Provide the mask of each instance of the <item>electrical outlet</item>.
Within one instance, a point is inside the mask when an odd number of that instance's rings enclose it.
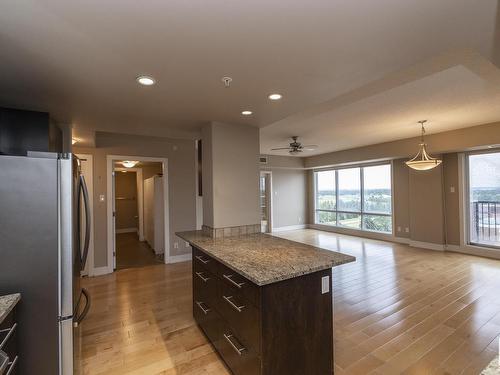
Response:
[[[329,292],[330,290],[330,280],[329,276],[326,276],[322,277],[322,294],[325,294]]]
[[[298,222],[301,223],[302,222],[302,218],[300,217],[298,217]]]
[[[185,242],[185,247],[189,247],[191,245],[187,242]]]
[[[174,248],[177,249],[178,249],[179,245],[178,247],[178,242],[174,242]]]
[[[407,233],[409,233],[409,229],[407,226],[405,229],[406,234]]]
[[[397,228],[397,232],[401,232],[401,226],[398,226]]]
[[[455,193],[455,187],[453,186],[450,187],[450,192],[453,193]]]

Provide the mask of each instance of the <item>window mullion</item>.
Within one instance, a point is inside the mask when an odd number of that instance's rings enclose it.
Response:
[[[360,196],[361,201],[360,204],[360,213],[361,219],[360,217],[361,223],[361,229],[365,229],[364,226],[364,179],[364,169],[362,166],[360,169],[360,185],[361,189]]]
[[[338,186],[338,170],[335,170],[335,212],[336,210],[335,219],[335,225],[338,226],[338,211],[339,207],[338,198],[339,193]]]

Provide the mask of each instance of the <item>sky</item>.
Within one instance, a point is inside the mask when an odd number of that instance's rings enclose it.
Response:
[[[500,153],[491,153],[487,154],[469,155],[469,165],[470,187],[473,188],[495,187],[500,189]]]
[[[365,189],[391,189],[391,170],[390,165],[378,165],[380,166],[366,167],[364,169],[364,183]],[[351,168],[347,169],[338,169],[339,181],[339,189],[345,189],[349,190],[356,189],[360,189],[360,175],[359,168]],[[319,191],[330,191],[335,189],[335,182],[334,171],[324,171],[317,174],[318,178],[317,183]]]

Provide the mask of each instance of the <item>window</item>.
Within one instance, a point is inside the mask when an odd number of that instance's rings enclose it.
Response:
[[[500,152],[493,152],[489,153],[471,154],[468,157],[468,169],[469,205],[469,243],[477,245],[496,247],[500,247]]]
[[[319,224],[386,233],[392,233],[392,204],[391,181],[391,164],[380,165],[321,171],[315,172],[315,222]]]

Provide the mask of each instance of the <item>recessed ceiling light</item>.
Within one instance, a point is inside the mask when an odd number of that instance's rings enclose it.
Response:
[[[271,94],[267,97],[271,100],[278,100],[282,99],[282,95],[278,93],[273,93],[275,94]]]
[[[245,110],[240,113],[245,116],[249,116],[253,114],[253,112],[249,110]]]
[[[139,84],[146,86],[151,86],[155,84],[156,83],[154,79],[155,78],[153,78],[149,76],[140,76],[136,78],[136,79]]]

